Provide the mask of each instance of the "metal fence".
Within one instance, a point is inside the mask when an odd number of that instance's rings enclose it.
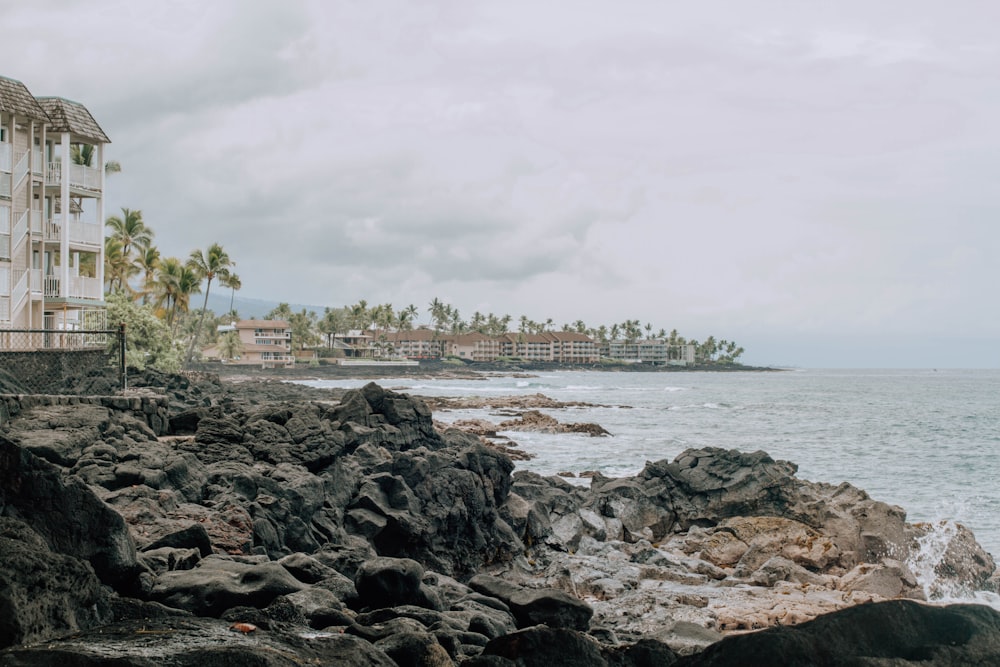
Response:
[[[124,390],[126,386],[125,350],[126,346],[125,327],[117,329],[87,330],[46,329],[0,329],[0,393],[47,393],[56,394],[99,393],[103,389]]]

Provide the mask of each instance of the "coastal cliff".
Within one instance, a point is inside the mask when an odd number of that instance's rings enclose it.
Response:
[[[985,606],[933,606],[916,602],[993,587],[994,562],[963,526],[909,525],[902,509],[879,502],[848,483],[835,486],[797,479],[795,465],[766,455],[711,448],[688,450],[672,461],[650,462],[633,478],[594,477],[589,488],[515,469],[508,455],[457,429],[438,430],[424,401],[376,386],[336,393],[250,382],[235,387],[208,376],[145,376],[140,394],[160,397],[169,414],[131,409],[131,402],[35,401],[10,411],[0,442],[0,665],[42,665],[73,655],[77,665],[113,657],[117,664],[230,664],[252,654],[257,664],[595,664],[794,664],[796,655],[830,656],[824,664],[846,664],[853,656],[952,664],[957,658],[1000,659],[1000,614]],[[922,559],[923,545],[946,530],[948,539],[932,563]],[[857,642],[861,628],[886,627],[886,631]]]

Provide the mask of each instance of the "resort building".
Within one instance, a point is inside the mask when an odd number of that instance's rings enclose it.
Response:
[[[370,333],[359,330],[351,330],[344,334],[336,334],[333,339],[333,348],[342,352],[345,358],[362,359],[372,359],[379,356],[377,348],[374,342],[374,337]]]
[[[395,356],[411,359],[436,359],[446,355],[445,346],[447,336],[431,329],[421,328],[416,330],[387,332],[384,336],[385,342],[391,345]]]
[[[226,361],[227,363],[243,365],[254,365],[270,368],[282,366],[287,367],[293,366],[295,360],[291,350],[291,332],[289,323],[282,320],[240,320],[233,325],[238,336],[242,347],[237,357]]]
[[[0,76],[0,329],[92,330],[105,328],[104,277],[104,147],[111,142],[83,104],[56,97],[34,97],[22,82]]]
[[[691,344],[677,344],[671,345],[668,340],[658,339],[643,339],[630,341],[617,340],[605,342],[601,346],[601,352],[602,356],[618,361],[638,363],[649,363],[659,365],[690,365],[695,363],[695,346]]]

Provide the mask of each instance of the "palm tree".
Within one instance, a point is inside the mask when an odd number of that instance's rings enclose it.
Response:
[[[240,278],[237,274],[231,273],[227,276],[220,279],[220,285],[231,288],[231,299],[229,313],[231,319],[235,320],[236,316],[233,306],[234,302],[235,292],[242,288],[242,284]]]
[[[219,352],[222,359],[227,360],[231,360],[237,358],[242,354],[244,347],[237,331],[229,331],[220,339],[219,346]]]
[[[86,144],[73,144],[70,148],[70,153],[71,161],[75,164],[86,166],[92,166],[94,154],[94,145]],[[106,162],[104,167],[107,174],[122,172],[121,164],[117,161],[112,160]]]
[[[350,327],[349,315],[347,309],[343,308],[332,309],[327,306],[324,311],[324,316],[317,326],[320,332],[327,336],[327,346],[333,348],[333,341],[337,333],[346,332]]]
[[[202,279],[206,281],[205,296],[202,310],[195,333],[190,343],[185,359],[185,363],[189,364],[193,356],[204,320],[211,284],[214,278],[227,279],[231,272],[231,268],[235,265],[219,243],[214,243],[205,251],[193,250],[188,261],[190,268]]]
[[[436,331],[440,332],[448,321],[448,313],[449,307],[436,297],[435,297],[429,305],[428,311],[430,315]]]
[[[137,268],[137,272],[142,274],[143,278],[142,297],[142,303],[146,304],[153,291],[154,287],[156,271],[160,263],[160,253],[156,246],[149,246],[141,247],[134,263]]]
[[[418,309],[415,305],[411,304],[404,308],[397,313],[396,318],[399,329],[407,331],[412,330],[414,321],[418,313]]]
[[[366,300],[362,299],[356,304],[349,307],[350,319],[352,328],[362,330],[367,327],[369,320],[369,315]]]
[[[126,257],[130,257],[134,246],[147,247],[151,244],[154,236],[153,230],[146,226],[143,220],[141,211],[126,208],[122,208],[122,216],[110,216],[106,221],[106,227],[110,228],[111,232],[110,237],[118,240],[122,247],[122,254]]]
[[[128,288],[129,279],[139,270],[129,259],[123,251],[121,240],[114,237],[105,237],[105,273],[108,284],[108,292],[113,292]]]

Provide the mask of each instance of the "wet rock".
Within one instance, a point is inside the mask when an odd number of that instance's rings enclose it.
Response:
[[[519,415],[517,419],[504,421],[497,425],[496,430],[501,431],[526,431],[542,433],[583,433],[594,437],[611,435],[608,431],[599,425],[591,423],[561,423],[553,417],[536,410],[527,410]]]

